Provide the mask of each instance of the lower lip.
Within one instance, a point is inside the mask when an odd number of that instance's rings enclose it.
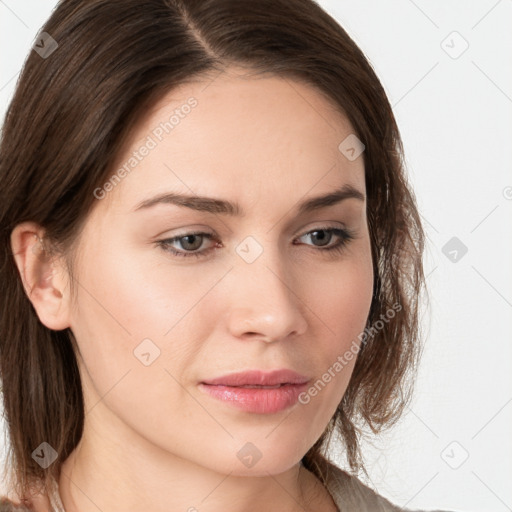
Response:
[[[237,408],[247,412],[263,414],[275,413],[287,409],[296,403],[300,394],[307,388],[307,383],[303,384],[289,384],[281,386],[278,388],[249,388],[218,385],[212,385],[201,383],[199,387],[203,391],[209,394],[219,400],[232,405]]]

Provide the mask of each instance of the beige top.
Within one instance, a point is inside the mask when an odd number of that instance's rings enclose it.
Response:
[[[398,506],[394,505],[386,499],[364,484],[357,478],[344,471],[333,464],[329,463],[322,467],[326,480],[326,487],[332,497],[340,512],[406,512],[411,509],[404,509]],[[31,512],[36,509],[21,505],[17,505],[5,498],[0,497],[0,512]],[[65,511],[57,489],[49,495],[49,499],[51,506],[50,512],[65,512]],[[443,512],[441,511],[431,511],[434,512]]]

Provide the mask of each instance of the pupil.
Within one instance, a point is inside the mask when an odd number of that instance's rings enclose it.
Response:
[[[321,231],[315,231],[311,234],[315,237],[321,242],[325,242],[324,243],[320,245],[326,245],[328,242],[329,235],[325,234],[328,233],[324,230],[319,230]],[[318,236],[319,233],[323,234],[323,237],[322,235]]]
[[[201,238],[197,235],[188,235],[182,238],[182,240],[186,240],[185,241],[184,245],[182,242],[182,246],[186,249],[189,249],[194,250],[192,249],[197,249],[202,244],[195,244],[196,246],[194,247],[194,239],[199,240]],[[187,247],[187,244],[192,244],[193,247]]]

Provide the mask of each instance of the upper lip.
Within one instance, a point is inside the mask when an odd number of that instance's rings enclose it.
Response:
[[[310,379],[290,369],[279,369],[277,370],[269,371],[253,370],[229,374],[216,378],[202,381],[202,383],[210,385],[243,386],[248,385],[274,386],[280,384],[304,384]]]

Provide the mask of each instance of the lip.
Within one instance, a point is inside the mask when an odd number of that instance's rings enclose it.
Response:
[[[310,379],[291,370],[283,369],[269,372],[257,370],[235,373],[204,381],[198,385],[201,390],[218,400],[246,412],[265,414],[272,414],[287,409],[296,403],[300,394],[305,390]]]
[[[255,385],[262,386],[273,386],[279,384],[303,384],[309,381],[309,378],[289,369],[279,369],[271,371],[251,370],[243,372],[233,373],[216,378],[202,381],[202,383],[210,385],[241,386]]]

